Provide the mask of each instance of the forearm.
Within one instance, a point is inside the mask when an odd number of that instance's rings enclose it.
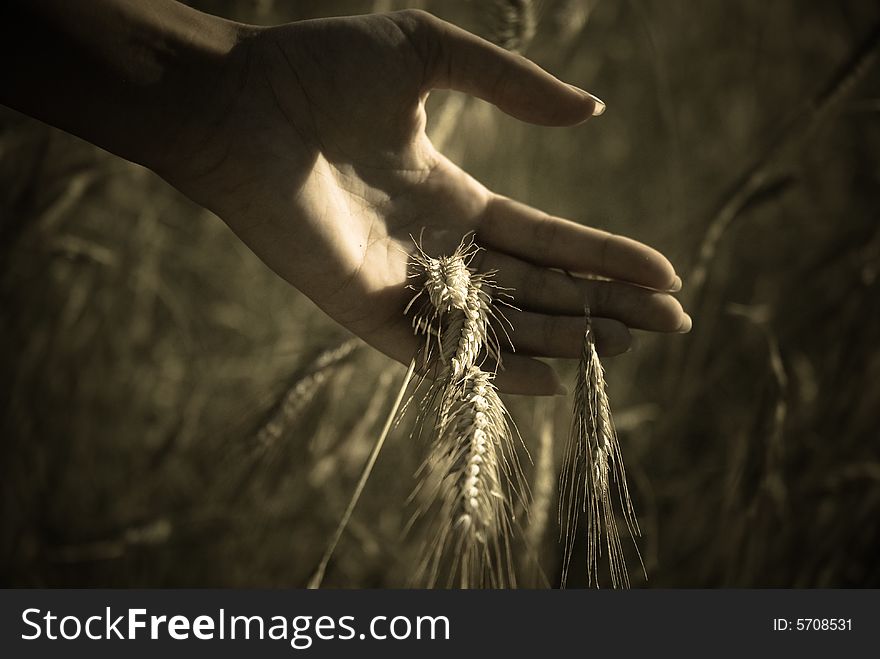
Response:
[[[96,144],[122,157],[156,168],[173,155],[168,152],[182,139],[190,139],[191,128],[207,119],[203,116],[227,81],[226,64],[242,33],[239,25],[203,14],[172,0],[11,0],[3,14],[0,42],[4,83],[0,89],[0,102]]]

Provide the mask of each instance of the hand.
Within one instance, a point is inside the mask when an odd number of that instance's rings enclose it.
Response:
[[[420,11],[406,11],[390,14],[308,21],[267,29],[249,28],[230,56],[226,78],[233,82],[213,112],[184,134],[178,152],[157,170],[191,198],[219,214],[259,257],[338,322],[392,358],[408,364],[419,346],[403,310],[411,294],[405,287],[412,236],[423,237],[425,250],[434,256],[453,251],[465,233],[475,230],[478,244],[486,248],[476,264],[480,270],[498,269],[498,284],[513,288],[518,312],[508,312],[517,354],[506,355],[498,386],[509,393],[554,394],[562,389],[554,369],[532,357],[579,357],[582,337],[584,300],[591,306],[600,352],[613,355],[629,349],[631,328],[665,332],[688,331],[691,321],[671,294],[682,285],[665,256],[640,243],[560,219],[492,193],[433,148],[425,132],[425,97],[432,88],[452,88],[483,98],[520,120],[548,126],[570,126],[585,120],[605,108],[593,97],[559,81],[529,61]],[[570,278],[559,270],[598,276],[608,281]]]

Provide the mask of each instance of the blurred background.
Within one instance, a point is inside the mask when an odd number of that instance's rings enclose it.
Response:
[[[695,320],[688,336],[640,336],[635,351],[605,363],[642,537],[639,542],[648,580],[631,550],[628,562],[634,587],[880,587],[880,75],[877,2],[571,0],[523,2],[229,0],[192,3],[214,14],[260,24],[418,6],[527,55],[559,77],[597,93],[609,105],[605,116],[572,130],[523,126],[484,103],[450,93],[434,93],[429,102],[429,133],[442,150],[487,186],[553,213],[648,242],[670,256],[684,280],[683,302]],[[255,258],[218,219],[190,202],[152,173],[0,107],[0,351],[5,385],[0,388],[0,584],[8,586],[305,586],[335,528],[393,399],[405,369],[351,338]],[[426,448],[402,427],[393,432],[326,574],[325,586],[401,587],[409,584],[421,548],[406,500]],[[524,531],[534,551],[518,551],[522,586],[558,585],[561,552],[557,540],[555,484],[572,402],[511,397],[506,400],[535,462],[528,466],[536,510]],[[584,584],[585,547],[577,550],[569,586]],[[568,381],[575,364],[559,364]]]

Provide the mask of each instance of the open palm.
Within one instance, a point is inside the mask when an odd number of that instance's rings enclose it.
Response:
[[[681,286],[670,263],[656,251],[637,242],[556,218],[492,193],[435,150],[425,133],[424,99],[431,88],[453,88],[486,99],[517,118],[544,125],[574,125],[593,115],[598,106],[594,98],[561,82],[531,63],[420,11],[318,20],[253,31],[238,53],[235,84],[191,156],[163,175],[191,197],[218,213],[269,266],[311,298],[327,314],[378,349],[406,364],[418,346],[403,311],[410,294],[404,286],[414,237],[420,237],[428,254],[450,253],[468,231],[476,231],[478,244],[486,248],[476,264],[480,270],[498,269],[498,283],[515,289],[517,311],[509,313],[517,355],[506,355],[499,385],[511,393],[551,394],[561,389],[554,370],[532,357],[574,357],[579,355],[585,300],[594,314],[600,350],[610,355],[629,349],[629,327],[658,331],[688,331],[690,320],[669,292]],[[562,270],[600,278],[569,277]]]

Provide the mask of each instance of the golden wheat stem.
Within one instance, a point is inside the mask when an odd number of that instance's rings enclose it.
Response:
[[[349,503],[323,556],[315,572],[308,583],[308,589],[315,589],[320,588],[327,566],[340,539],[345,530],[377,460],[379,454],[394,422],[408,386],[415,369],[415,359],[413,359],[408,368],[384,426],[369,457]]]

